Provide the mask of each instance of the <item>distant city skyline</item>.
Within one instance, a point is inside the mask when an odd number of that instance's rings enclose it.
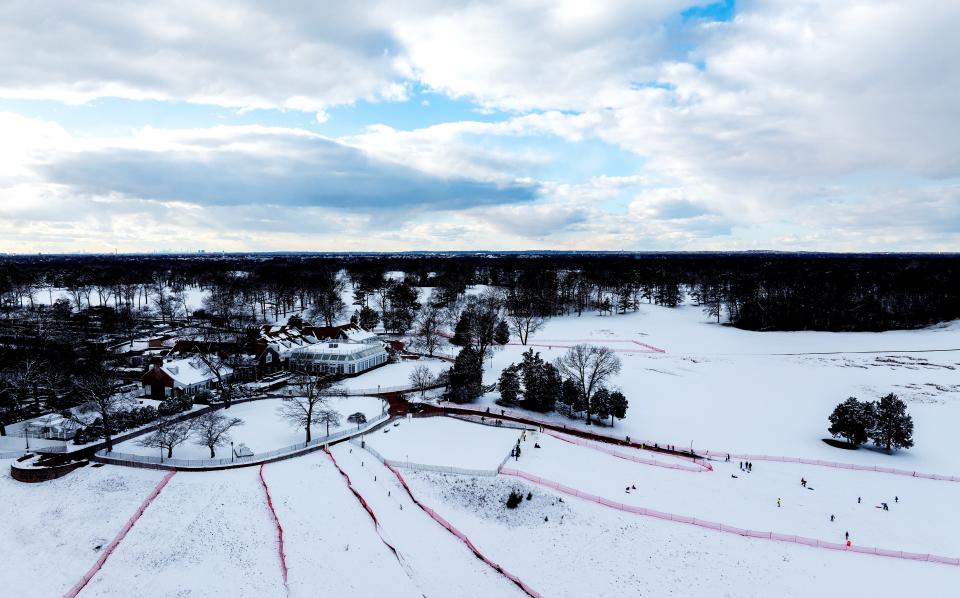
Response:
[[[960,69],[956,62],[960,2],[829,1],[459,2],[262,3],[205,1],[160,3],[12,3],[0,17],[0,253],[524,250],[953,252],[960,249]]]

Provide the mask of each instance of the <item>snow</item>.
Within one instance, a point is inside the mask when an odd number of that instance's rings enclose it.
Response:
[[[960,321],[923,330],[874,333],[788,332],[750,332],[713,324],[694,306],[671,308],[645,306],[635,313],[603,317],[587,313],[551,319],[531,340],[554,348],[536,348],[546,360],[560,357],[567,348],[549,344],[559,339],[584,340],[617,349],[624,368],[611,385],[622,389],[630,402],[626,419],[594,431],[686,447],[744,453],[798,456],[948,474],[960,474],[953,447],[956,422],[960,420],[960,350],[910,354],[906,350],[960,349]],[[823,444],[831,410],[850,395],[872,400],[893,391],[906,401],[914,419],[916,447],[891,455],[869,450],[847,451]],[[502,369],[513,362],[519,362],[526,347],[509,345],[485,362],[484,383],[494,383]],[[624,352],[623,345],[609,340],[633,339],[665,349],[666,353],[651,353],[636,345],[636,351]],[[491,392],[476,405],[481,408],[491,405],[498,395]],[[837,355],[783,355],[787,353],[847,351]],[[584,425],[555,415],[549,417],[570,425]],[[881,351],[875,355],[848,351]]]
[[[246,444],[255,454],[266,452],[305,442],[305,431],[292,425],[278,414],[283,399],[265,399],[234,405],[220,412],[227,417],[237,417],[244,421],[243,425],[234,428],[229,432],[235,445]],[[329,398],[329,405],[342,415],[340,427],[330,426],[330,433],[356,425],[347,421],[347,417],[356,412],[362,412],[369,420],[382,414],[384,403],[379,399],[368,397]],[[207,446],[195,444],[195,436],[173,449],[173,457],[181,459],[206,459],[211,458]],[[115,445],[114,450],[120,453],[148,456],[159,456],[159,449],[140,446],[137,437]],[[312,427],[313,438],[317,438],[326,434],[326,425]],[[217,457],[229,457],[229,446],[217,448]]]
[[[715,471],[711,473],[694,473],[638,464],[542,434],[539,440],[542,449],[527,449],[528,441],[518,462],[511,461],[509,466],[614,501],[761,531],[772,531],[842,543],[847,530],[856,544],[960,558],[960,518],[956,517],[955,508],[960,502],[960,484],[884,474],[771,462],[754,462],[752,473],[741,472],[737,461],[712,463]],[[875,508],[882,502],[889,503],[890,512]],[[800,486],[801,477],[806,479],[811,490]],[[637,487],[626,494],[625,487],[629,485]],[[830,522],[830,514],[836,515],[836,522]]]
[[[380,367],[365,372],[355,377],[345,379],[341,384],[345,387],[351,389],[373,389],[379,385],[384,388],[401,386],[410,387],[409,375],[419,365],[426,366],[435,376],[450,367],[450,363],[438,359],[422,358],[417,360],[402,360],[397,363],[388,363]]]
[[[38,484],[24,484],[10,478],[10,460],[0,460],[0,548],[4,571],[4,594],[12,596],[60,596],[77,581],[99,557],[99,548],[107,545],[162,477],[164,472],[114,467],[83,467],[62,478]]]
[[[332,452],[340,465],[350,477],[354,485],[375,512],[387,539],[400,553],[409,573],[423,594],[429,596],[485,597],[490,596],[525,596],[519,589],[477,558],[466,546],[431,518],[412,502],[393,474],[368,453],[347,442],[332,448]]]
[[[594,431],[698,449],[806,457],[958,475],[954,433],[960,417],[960,321],[921,330],[877,333],[749,332],[715,324],[692,305],[673,309],[644,305],[637,313],[555,317],[531,340],[546,359],[558,358],[568,346],[586,340],[616,349],[624,368],[611,385],[622,388],[630,402],[627,419]],[[948,595],[960,575],[956,567],[832,551],[736,536],[617,511],[510,477],[456,476],[402,469],[415,494],[468,535],[483,552],[547,596],[718,596]],[[840,541],[848,530],[855,544],[960,557],[959,483],[755,460],[752,474],[741,473],[737,462],[713,461],[714,473],[693,473],[643,465],[540,434],[510,466],[616,501],[749,528]],[[401,553],[400,563],[380,541],[370,520],[324,454],[316,453],[264,467],[286,536],[291,595],[508,596],[521,593],[412,503],[391,473],[369,453],[344,442],[332,450],[381,521],[384,535]],[[177,473],[82,595],[198,595],[283,596],[274,529],[255,467],[225,472]],[[0,546],[10,595],[61,595],[99,556],[94,546],[107,544],[159,480],[163,472],[110,466],[84,467],[58,480],[28,486],[9,479],[9,460],[0,460]],[[494,469],[506,455],[520,432],[444,418],[414,418],[367,435],[365,441],[387,458],[464,469]],[[891,455],[875,450],[846,451],[823,444],[830,410],[849,395],[872,400],[891,391],[901,395],[914,419],[916,447]],[[304,434],[277,417],[278,398],[235,405],[224,414],[247,420],[232,435],[258,453],[302,442]],[[380,367],[344,382],[349,388],[406,387],[411,369],[423,363],[437,373],[450,364],[423,358]],[[490,383],[527,348],[510,344],[486,362],[485,382]],[[361,410],[370,418],[382,412],[380,400],[355,396],[334,404],[344,416]],[[175,448],[175,458],[207,458],[208,450],[190,443]],[[502,503],[512,488],[533,495],[509,512]],[[23,446],[14,424],[0,445]],[[128,440],[117,451],[156,454]],[[621,447],[618,451],[669,461],[668,457]],[[586,424],[554,415],[531,414],[579,427]],[[489,393],[475,406],[482,410],[498,397]],[[636,341],[666,350],[656,354]],[[803,476],[815,490],[801,488]],[[874,508],[887,501],[891,511]]]
[[[956,568],[877,557],[813,549],[795,545],[755,540],[629,514],[547,490],[514,478],[473,477],[403,470],[416,496],[469,536],[479,549],[543,594],[552,598],[591,596],[644,596],[735,597],[872,595],[879,596],[946,595],[957,580]],[[503,504],[512,488],[533,496],[508,512]]]
[[[186,387],[204,383],[215,379],[214,374],[198,359],[189,358],[185,359],[171,360],[163,362],[161,369],[174,380],[176,387]],[[232,369],[223,365],[221,375],[228,376],[232,374]]]
[[[420,595],[415,585],[397,560],[376,534],[373,522],[347,487],[341,476],[325,453],[316,452],[299,459],[278,462],[264,467],[264,476],[268,483],[276,512],[283,529],[290,588],[293,596],[317,595],[318,583],[322,584],[324,596],[381,596],[415,597]]]
[[[388,460],[405,461],[418,464],[478,470],[495,470],[510,452],[520,435],[520,431],[509,428],[499,428],[470,423],[450,418],[411,418],[399,421],[399,425],[386,427],[365,436],[366,442]]]
[[[256,466],[239,470],[211,472],[202,475],[183,473],[175,475],[84,590],[82,596],[128,596],[132,593],[157,596],[199,595],[227,595],[240,597],[283,596],[282,580],[275,540],[276,530],[268,509]]]

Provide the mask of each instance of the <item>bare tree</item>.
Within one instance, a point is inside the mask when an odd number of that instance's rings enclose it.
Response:
[[[341,414],[337,411],[331,408],[323,408],[319,409],[317,417],[317,422],[326,426],[326,435],[329,436],[330,432],[330,426],[332,425],[336,427],[340,425],[341,418]]]
[[[230,441],[229,431],[236,426],[243,425],[243,420],[238,418],[228,418],[218,411],[210,411],[194,420],[196,444],[210,448],[210,459],[215,458],[215,447],[223,446]]]
[[[312,306],[308,314],[311,319],[322,319],[327,327],[333,326],[345,313],[346,305],[342,299],[342,295],[346,288],[346,281],[341,275],[334,273],[325,273],[317,279],[317,286],[312,296]]]
[[[413,336],[413,346],[432,356],[445,340],[443,336],[444,328],[447,323],[446,316],[443,310],[435,306],[431,302],[427,302],[421,309],[414,323]]]
[[[149,288],[150,298],[156,307],[163,323],[166,323],[168,319],[172,319],[173,315],[172,311],[173,305],[173,300],[166,287],[164,279],[160,276],[156,276],[150,284]]]
[[[539,314],[532,299],[523,295],[519,290],[511,290],[508,294],[506,303],[508,314],[506,318],[513,333],[517,335],[522,345],[526,345],[530,335],[543,327],[548,319]]]
[[[342,388],[334,384],[330,378],[323,378],[305,372],[300,374],[291,382],[302,390],[301,394],[284,398],[278,412],[280,416],[298,428],[305,428],[305,442],[309,443],[312,438],[312,426],[324,423],[338,425],[339,422],[332,422],[330,415],[326,413],[329,409],[328,399],[335,396],[343,396],[344,392]]]
[[[23,411],[31,397],[37,412],[40,407],[38,386],[47,376],[47,367],[41,359],[28,356],[14,364],[12,369],[0,372],[0,378],[7,395],[7,401],[10,414],[18,417],[23,415]],[[6,435],[2,425],[0,425],[0,435]]]
[[[511,331],[520,339],[522,345],[526,345],[531,334],[536,332],[544,326],[547,320],[546,318],[536,315],[530,311],[516,311],[507,316]]]
[[[72,386],[79,395],[85,398],[87,402],[77,408],[78,414],[92,413],[99,417],[102,423],[105,443],[107,451],[111,453],[113,446],[112,437],[113,417],[122,410],[122,406],[126,399],[115,391],[119,384],[119,379],[113,370],[104,363],[100,362],[93,364],[79,375],[73,377]]]
[[[206,327],[194,340],[196,352],[189,362],[195,367],[211,375],[215,380],[215,385],[220,393],[220,399],[226,409],[231,406],[235,388],[237,384],[236,368],[240,360],[240,352],[241,348],[235,333],[219,327]]]
[[[409,381],[413,387],[421,392],[421,398],[425,393],[425,392],[435,380],[435,379],[430,369],[424,365],[417,365],[411,372],[409,376]]]
[[[167,458],[172,458],[173,454],[173,449],[187,440],[192,432],[193,426],[193,422],[189,421],[173,421],[172,418],[165,418],[160,421],[158,426],[155,431],[137,441],[140,446],[147,447],[156,448],[167,451]]]
[[[570,348],[566,354],[556,360],[556,366],[564,376],[573,380],[577,385],[585,405],[587,416],[587,424],[591,424],[591,400],[596,392],[613,376],[621,371],[621,361],[609,348],[595,345],[578,344]]]

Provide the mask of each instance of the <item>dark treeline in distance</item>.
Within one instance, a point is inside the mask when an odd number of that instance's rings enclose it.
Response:
[[[504,254],[298,254],[111,256],[9,256],[0,258],[0,306],[6,313],[41,302],[54,289],[62,289],[70,299],[68,307],[78,312],[103,305],[113,307],[100,315],[121,327],[132,311],[149,307],[163,320],[174,315],[187,287],[201,288],[212,296],[204,305],[208,317],[226,316],[229,311],[249,312],[249,320],[258,320],[269,313],[275,321],[289,310],[314,304],[324,315],[323,305],[347,285],[352,287],[359,306],[385,305],[390,291],[398,298],[404,292],[387,272],[405,272],[405,287],[434,287],[433,301],[442,305],[460,299],[469,285],[491,285],[505,290],[508,310],[546,317],[594,311],[609,314],[634,310],[643,302],[675,307],[688,296],[719,322],[750,330],[873,331],[916,328],[960,317],[960,256],[920,254],[843,255],[831,254],[663,254],[510,253]],[[399,317],[396,326],[402,326],[407,319]]]

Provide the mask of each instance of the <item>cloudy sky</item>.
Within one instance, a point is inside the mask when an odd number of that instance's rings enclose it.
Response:
[[[366,2],[206,0],[143,2],[0,0],[0,252],[258,250],[574,249],[647,250],[754,249],[847,251],[960,251],[960,2],[944,0],[740,0],[442,1]]]

